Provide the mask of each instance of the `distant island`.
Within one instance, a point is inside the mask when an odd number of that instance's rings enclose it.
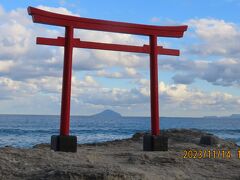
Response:
[[[105,110],[101,112],[90,116],[92,118],[104,118],[113,119],[120,118],[123,116],[119,113],[114,111],[107,109],[109,110]]]

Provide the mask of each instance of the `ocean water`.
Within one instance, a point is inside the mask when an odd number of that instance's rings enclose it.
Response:
[[[6,146],[23,147],[31,147],[40,143],[50,143],[50,139],[51,135],[59,135],[59,125],[60,123],[59,116],[26,115],[0,115],[0,147]],[[101,119],[79,116],[71,116],[71,127],[70,134],[78,136],[78,143],[87,143],[109,141],[109,140],[129,138],[135,133],[137,132],[150,130],[150,118],[140,117],[124,117],[116,119]],[[196,129],[207,131],[225,139],[230,139],[234,141],[240,146],[240,119],[222,118],[171,118],[163,117],[160,121],[160,125],[161,129],[177,128]]]

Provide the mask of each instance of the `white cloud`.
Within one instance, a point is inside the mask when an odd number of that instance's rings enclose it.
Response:
[[[37,91],[36,87],[32,84],[25,83],[20,81],[15,81],[6,77],[0,77],[0,89],[1,99],[6,99],[4,98],[11,99],[15,99],[19,97],[28,97],[32,95],[37,92]]]
[[[0,73],[7,72],[15,65],[13,61],[11,60],[9,61],[0,61]]]
[[[166,84],[163,82],[159,83],[160,102],[160,106],[165,112],[172,114],[177,114],[182,111],[182,112],[191,114],[190,111],[194,111],[198,114],[202,114],[203,116],[209,113],[209,112],[215,114],[219,113],[220,108],[223,112],[220,113],[232,112],[237,111],[240,104],[239,105],[240,96],[234,96],[230,94],[216,91],[210,92],[203,91],[198,89],[189,88],[188,86],[180,84],[181,85],[170,84]],[[143,79],[139,82],[140,84],[140,92],[149,92],[149,81]],[[146,96],[150,95],[146,93],[142,93]]]
[[[0,4],[0,17],[4,15],[4,10],[2,6]]]
[[[239,38],[240,40],[240,30],[239,28],[236,24],[217,19],[192,19],[187,22],[188,25],[194,30],[193,34],[201,41],[195,41],[199,43],[191,43],[191,46],[189,46],[187,51],[190,53],[204,56],[215,55],[233,57],[237,57],[240,55],[239,51],[240,47]]]
[[[37,8],[48,11],[56,13],[69,15],[80,16],[77,14],[75,14],[63,7],[51,7],[40,5],[38,6],[37,7]]]
[[[153,17],[149,20],[153,23],[157,23],[160,22],[160,18],[156,17]]]
[[[5,74],[14,79],[23,79],[35,77],[54,76],[61,76],[63,61],[63,48],[35,45],[36,37],[50,37],[55,38],[64,34],[63,29],[58,28],[56,29],[48,29],[48,27],[43,25],[35,24],[32,22],[30,16],[27,15],[26,9],[18,9],[8,12],[1,11],[5,20],[0,22],[0,46],[1,50],[0,61],[14,61],[15,66],[9,66],[8,73],[6,71]],[[145,63],[141,56],[131,53],[125,53],[105,51],[98,51],[82,49],[74,49],[73,68],[75,71],[84,70],[99,70],[106,67],[116,66],[129,67],[135,67],[144,66]],[[137,43],[143,41],[131,35],[112,33],[108,33],[92,31],[75,31],[75,37],[87,40],[95,40],[103,42],[122,43],[139,44]],[[68,14],[74,14],[65,8],[54,8],[42,6],[38,6],[38,8],[42,8],[46,10],[50,10],[56,12]]]
[[[117,72],[109,73],[111,72],[106,72],[106,70],[99,70],[101,71],[97,71],[96,74],[96,75],[100,77],[113,78],[123,78],[123,74],[119,73],[121,72]]]
[[[223,20],[211,19],[193,19],[189,21],[188,20],[189,25],[194,27],[195,29],[196,27],[196,31],[195,31],[197,35],[206,40],[211,40],[212,38],[224,40],[229,38],[229,34],[231,36],[236,36],[238,33],[236,25],[235,25],[232,23],[228,23]]]
[[[97,71],[95,75],[98,77],[112,78],[121,79],[138,78],[140,78],[142,75],[138,72],[137,71],[135,68],[131,68],[125,67],[127,68],[123,68],[125,69],[119,72],[116,72],[116,70],[114,70],[115,72],[106,71],[105,69]]]
[[[196,79],[201,79],[206,81],[214,85],[225,86],[234,86],[239,87],[240,85],[240,74],[239,70],[240,62],[238,59],[232,58],[225,58],[218,60],[212,61],[194,60],[196,61],[186,60],[177,60],[173,59],[163,60],[159,61],[160,67],[161,69],[170,70],[176,73],[173,77],[174,82],[180,84],[189,84],[193,83]]]
[[[170,26],[179,26],[179,24],[182,24],[178,22],[173,20],[174,19],[166,18],[167,17],[162,18],[156,17],[152,17],[150,20],[150,22],[154,24],[159,24],[163,25],[167,26],[165,25]]]
[[[20,24],[14,20],[15,21],[10,21],[4,24],[1,24],[0,27],[0,31],[1,35],[0,40],[0,44],[1,52],[2,56],[11,57],[16,57],[20,55],[22,55],[27,52],[30,47],[29,46],[29,41],[31,37],[31,30],[29,34],[29,32],[27,29],[24,25]]]
[[[240,65],[239,53],[240,45],[239,41],[240,37],[240,31],[239,26],[233,23],[227,22],[223,20],[213,19],[192,19],[187,22],[190,26],[192,30],[192,34],[196,37],[195,41],[191,41],[191,45],[188,46],[186,51],[191,55],[204,56],[205,61],[196,59],[188,60],[182,60],[178,61],[174,60],[165,61],[161,61],[162,68],[176,72],[173,78],[175,83],[190,84],[194,82],[196,78],[208,81],[214,85],[227,86],[235,86],[239,87],[240,83],[239,79],[240,75],[238,69]]]
[[[207,114],[218,115],[222,115],[228,113],[233,113],[238,111],[240,96],[234,96],[230,94],[216,91],[208,92],[200,90],[195,88],[191,88],[185,85],[166,84],[162,82],[159,83],[160,103],[160,108],[164,114],[183,115],[185,114],[192,115],[196,114],[204,116]],[[143,79],[139,82],[143,85],[139,87],[141,92],[149,92],[149,81]],[[150,95],[148,93],[144,93],[145,97]],[[221,112],[218,111],[221,110]]]
[[[125,69],[126,74],[131,77],[139,77],[140,76],[136,69],[127,67]]]

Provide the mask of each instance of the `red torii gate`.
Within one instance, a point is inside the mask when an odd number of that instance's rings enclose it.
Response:
[[[60,46],[64,46],[64,64],[63,75],[62,92],[61,115],[60,136],[52,136],[51,143],[51,148],[57,151],[70,151],[75,152],[77,149],[77,140],[76,136],[69,136],[70,112],[71,88],[72,64],[72,58],[73,48],[84,48],[106,50],[130,52],[143,53],[150,54],[150,78],[151,100],[151,135],[144,137],[144,150],[167,150],[167,138],[160,136],[159,124],[158,81],[158,63],[157,58],[158,54],[167,55],[179,56],[179,50],[171,49],[167,49],[157,45],[157,37],[170,37],[181,38],[187,29],[187,26],[159,26],[136,24],[101,20],[85,18],[59,14],[46,11],[32,7],[28,7],[28,14],[31,15],[34,23],[40,23],[45,24],[65,27],[65,37],[58,37],[58,39],[37,37],[37,44]],[[80,39],[74,38],[74,28],[79,29],[84,29],[120,33],[132,34],[149,36],[149,45],[138,46],[91,42],[85,41],[81,41]]]

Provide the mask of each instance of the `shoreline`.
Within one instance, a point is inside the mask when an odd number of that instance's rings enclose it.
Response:
[[[196,179],[236,179],[240,178],[240,157],[238,157],[238,151],[240,151],[240,147],[233,142],[217,138],[219,143],[215,145],[209,146],[199,144],[200,136],[208,134],[199,130],[175,129],[163,130],[163,133],[169,137],[169,150],[166,152],[147,152],[142,150],[142,137],[144,133],[135,133],[132,138],[98,143],[78,144],[78,153],[73,153],[55,152],[50,149],[50,144],[38,144],[31,148],[26,148],[0,147],[0,179],[56,179],[60,180],[75,179],[150,179],[192,179],[193,176]],[[212,157],[201,157],[198,155],[194,158],[193,152],[199,153],[205,150],[211,153]],[[216,150],[225,151],[223,156],[213,156]],[[227,156],[227,152],[231,152],[231,157]]]

